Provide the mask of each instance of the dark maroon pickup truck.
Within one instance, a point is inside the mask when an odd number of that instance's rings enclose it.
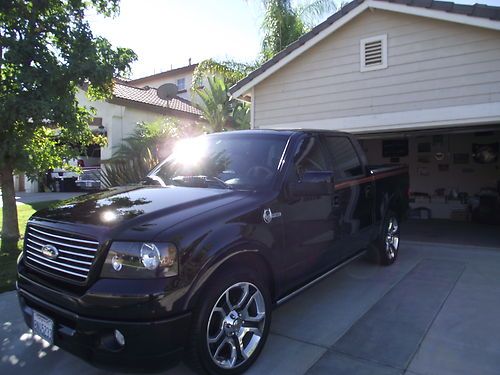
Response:
[[[400,238],[399,224],[407,209],[409,180],[407,169],[400,166],[369,166],[356,140],[350,135],[338,132],[300,130],[292,131],[251,130],[208,135],[179,142],[170,156],[151,171],[140,184],[112,189],[74,199],[37,213],[28,221],[23,252],[18,265],[18,296],[26,322],[42,338],[98,366],[112,369],[149,371],[174,365],[183,355],[189,365],[209,374],[236,374],[245,371],[259,355],[268,335],[273,307],[279,305],[347,263],[365,254],[383,265],[391,265],[397,258]]]

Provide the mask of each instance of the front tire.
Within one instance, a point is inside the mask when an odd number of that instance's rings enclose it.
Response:
[[[256,272],[244,271],[240,272],[230,271],[226,274],[221,273],[210,282],[202,296],[195,315],[191,343],[189,365],[196,370],[211,374],[232,375],[241,373],[248,369],[258,357],[268,336],[271,317],[271,301],[268,284],[253,276]]]

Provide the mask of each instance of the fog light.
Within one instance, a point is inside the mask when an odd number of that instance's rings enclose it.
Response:
[[[119,330],[115,330],[114,333],[115,338],[117,342],[120,346],[124,346],[125,344],[125,340],[124,336]]]

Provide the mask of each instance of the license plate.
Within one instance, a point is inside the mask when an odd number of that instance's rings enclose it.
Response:
[[[53,344],[53,335],[54,321],[48,317],[35,311],[34,310],[33,317],[33,330],[36,335],[38,335],[45,340],[50,344]]]

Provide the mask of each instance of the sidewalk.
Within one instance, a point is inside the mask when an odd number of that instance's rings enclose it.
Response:
[[[36,193],[16,192],[16,200],[18,205],[24,203],[28,204],[31,203],[47,201],[51,201],[68,199],[77,196],[82,195],[87,193],[85,192],[52,192]],[[4,206],[1,199],[0,200],[0,207]],[[0,192],[0,196],[1,198],[1,190]]]

